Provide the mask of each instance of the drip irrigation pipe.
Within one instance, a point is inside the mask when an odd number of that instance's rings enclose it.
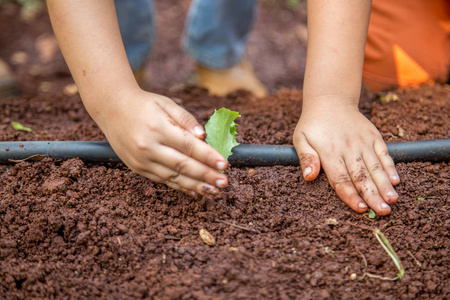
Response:
[[[84,161],[93,163],[120,162],[120,160],[107,142],[81,141],[16,141],[12,142],[0,142],[0,163],[5,163],[23,160],[27,159],[31,160],[45,156],[63,160],[77,157]],[[234,166],[265,166],[284,165],[299,166],[299,160],[296,152],[293,146],[263,145],[251,145],[241,144],[233,149],[233,155],[229,157],[230,164]],[[446,139],[429,140],[410,142],[396,142],[387,144],[390,156],[397,162],[429,161],[431,162],[446,161],[450,161],[450,138]]]

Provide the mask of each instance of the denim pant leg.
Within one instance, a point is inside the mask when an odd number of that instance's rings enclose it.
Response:
[[[129,62],[133,71],[135,71],[143,66],[149,55],[155,39],[154,16],[154,12],[153,1],[149,0],[114,0],[121,34]]]
[[[257,4],[256,0],[193,0],[188,15],[185,34],[183,40],[183,44],[185,51],[193,57],[199,64],[216,69],[223,69],[231,67],[238,63],[241,59],[244,53],[246,41],[254,19]]]

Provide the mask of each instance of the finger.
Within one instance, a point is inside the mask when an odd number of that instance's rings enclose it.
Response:
[[[155,172],[160,179],[160,181],[157,181],[163,183],[173,188],[184,192],[193,196],[194,197],[199,194],[211,198],[216,198],[220,193],[219,189],[204,182],[199,181],[186,176],[181,174],[162,165],[157,163],[150,163],[148,170],[139,170],[142,175],[149,178],[154,177]]]
[[[163,183],[174,189],[182,192],[195,198],[201,197],[199,196],[201,195],[192,190],[185,188],[174,182],[170,182],[166,183],[165,180],[155,174],[144,171],[140,171],[142,172],[135,172],[155,182],[159,183]]]
[[[170,147],[160,146],[158,152],[157,150],[158,163],[178,174],[191,178],[199,182],[207,183],[218,188],[223,188],[227,186],[228,182],[227,177],[223,174],[212,168]]]
[[[399,184],[400,183],[400,179],[393,160],[391,156],[389,154],[388,149],[386,145],[383,141],[376,141],[374,144],[374,150],[377,155],[379,160],[388,177],[392,185],[395,186]]]
[[[398,199],[398,195],[393,187],[389,178],[377,156],[374,154],[368,154],[364,156],[364,162],[368,171],[369,171],[370,176],[374,182],[382,198],[389,204],[394,204]]]
[[[301,135],[298,140],[295,141],[295,147],[297,151],[299,157],[300,163],[302,170],[304,179],[307,181],[311,181],[315,179],[318,175],[320,171],[320,159],[318,153],[312,148],[304,135]]]
[[[178,127],[164,127],[163,132],[164,139],[159,142],[169,148],[174,148],[185,155],[205,164],[217,170],[223,171],[228,167],[228,163],[223,156],[210,146],[201,140],[195,138],[188,132]],[[167,123],[166,126],[170,126]]]
[[[176,121],[177,124],[183,129],[187,130],[196,137],[204,140],[206,137],[206,133],[202,126],[197,121],[194,116],[184,109],[172,101],[165,101],[160,104],[169,117]]]
[[[159,173],[154,173],[148,169],[149,164],[145,164],[147,168],[141,167],[137,167],[137,168],[129,166],[129,167],[132,171],[145,177],[155,182],[160,183],[164,183],[170,187],[176,190],[181,191],[195,198],[199,198],[200,194],[191,189],[181,186],[177,183],[175,182],[171,182],[157,175],[155,175]],[[143,166],[142,162],[136,160],[132,158],[130,158],[133,163],[132,165],[136,166],[140,165]],[[157,164],[152,163],[151,166],[152,166]]]
[[[349,171],[353,184],[360,195],[368,205],[370,207],[379,215],[385,215],[389,214],[391,210],[389,205],[384,201],[379,192],[376,185],[372,179],[361,156],[358,157],[345,162]]]
[[[324,170],[331,185],[341,200],[345,203],[352,209],[356,212],[361,213],[367,211],[368,207],[365,202],[360,196],[357,191],[348,172],[345,164],[342,158],[337,161],[339,162],[329,166],[325,162],[323,165]]]

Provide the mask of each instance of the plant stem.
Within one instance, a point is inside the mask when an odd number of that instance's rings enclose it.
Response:
[[[396,253],[390,244],[388,240],[384,235],[379,229],[375,228],[373,232],[375,236],[381,245],[391,258],[399,271],[399,274],[397,274],[397,278],[401,279],[404,276],[405,272],[401,262],[398,257]]]

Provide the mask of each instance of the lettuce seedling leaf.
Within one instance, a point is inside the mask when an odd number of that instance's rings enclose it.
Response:
[[[206,142],[219,152],[226,160],[232,153],[231,149],[240,144],[236,141],[235,137],[237,134],[236,130],[236,126],[239,126],[233,121],[238,117],[240,117],[239,112],[232,111],[226,108],[222,108],[215,111],[205,126],[206,134],[207,132]]]

